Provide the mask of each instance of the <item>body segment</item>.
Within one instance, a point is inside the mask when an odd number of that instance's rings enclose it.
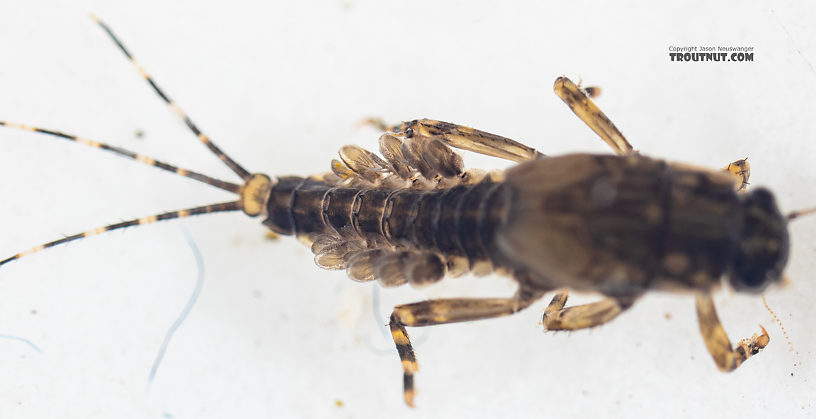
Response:
[[[503,182],[495,182],[487,178],[476,184],[429,190],[375,188],[332,184],[322,180],[294,177],[284,177],[271,187],[267,210],[268,217],[263,223],[278,234],[296,235],[307,241],[355,242],[357,246],[342,256],[349,261],[354,254],[373,249],[383,250],[369,263],[390,259],[393,252],[431,253],[444,264],[444,273],[449,269],[461,273],[461,264],[469,270],[482,266],[499,266],[504,262],[497,251],[495,234],[506,218],[506,209],[509,204],[508,185]]]
[[[41,133],[101,149],[237,194],[235,201],[188,208],[103,226],[31,248],[0,261],[1,265],[47,248],[112,230],[201,214],[233,211],[262,217],[265,226],[276,233],[295,236],[311,245],[317,265],[329,269],[345,269],[356,282],[377,280],[384,286],[412,285],[419,286],[464,273],[484,274],[494,271],[514,278],[519,287],[511,297],[438,299],[396,306],[390,317],[390,329],[402,364],[405,402],[414,404],[414,375],[419,369],[406,328],[478,320],[509,315],[524,309],[550,291],[558,290],[543,315],[543,324],[549,330],[574,330],[601,325],[620,314],[648,290],[682,290],[695,292],[699,327],[707,348],[719,369],[732,371],[770,342],[766,332],[741,341],[734,350],[718,318],[710,295],[725,276],[736,290],[757,292],[780,279],[788,256],[787,222],[807,211],[782,216],[770,191],[759,189],[744,193],[751,170],[745,159],[735,161],[719,172],[640,156],[591,99],[589,92],[561,76],[555,82],[557,95],[612,148],[617,155],[573,154],[551,158],[515,140],[467,127],[425,118],[396,125],[377,124],[387,131],[379,140],[382,157],[356,146],[345,146],[331,166],[332,173],[313,177],[287,176],[275,178],[247,171],[218,148],[137,64],[140,73],[161,99],[182,119],[194,135],[243,180],[241,184],[219,180],[116,147],[57,131],[0,121],[0,126]],[[520,163],[503,174],[463,169],[462,160],[450,146]],[[568,289],[600,293],[604,297],[595,303],[567,307]],[[95,19],[134,65],[135,60],[105,24]]]
[[[651,288],[707,289],[716,284],[726,269],[736,238],[737,217],[740,199],[735,191],[733,179],[726,174],[676,165],[638,155],[616,156],[606,155],[575,154],[526,163],[508,170],[507,181],[514,195],[507,226],[497,237],[505,256],[549,279],[557,285],[619,297],[635,296]]]

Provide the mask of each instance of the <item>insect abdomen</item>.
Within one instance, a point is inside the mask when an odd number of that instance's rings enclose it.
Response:
[[[475,185],[462,185],[442,190],[422,191],[414,191],[408,190],[397,192],[392,196],[383,219],[383,225],[386,236],[392,243],[412,247],[435,250],[446,256],[466,257],[472,266],[475,262],[491,260],[495,254],[494,237],[495,228],[501,223],[507,198],[500,192],[504,190],[502,183],[482,182]]]
[[[417,249],[437,252],[442,259],[467,258],[471,267],[479,261],[491,261],[496,253],[493,237],[504,216],[507,199],[503,183],[486,181],[473,185],[462,185],[444,189],[430,190],[365,188],[330,185],[322,181],[295,177],[281,177],[271,190],[267,206],[268,217],[263,223],[278,234],[314,237],[329,235],[341,240],[364,240],[368,248]]]
[[[262,223],[276,233],[284,235],[290,235],[294,234],[294,222],[292,213],[293,195],[296,188],[304,182],[305,178],[295,177],[279,177],[276,183],[270,190],[270,194],[267,203],[267,219]]]

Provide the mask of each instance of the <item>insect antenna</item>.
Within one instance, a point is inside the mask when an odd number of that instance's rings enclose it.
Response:
[[[810,208],[802,210],[794,211],[788,214],[786,217],[789,222],[793,220],[802,216],[812,215],[812,214],[816,213],[816,207],[812,208]]]
[[[125,46],[116,36],[110,28],[95,15],[91,14],[91,19],[101,27],[131,62],[140,74],[148,83],[154,91],[170,108],[175,114],[179,116],[198,139],[205,145],[234,172],[245,181],[252,177],[250,173],[226,154],[211,141],[207,135],[203,134],[191,119],[155,82],[139,63],[135,59]]]
[[[0,266],[10,262],[21,258],[58,245],[110,231],[140,225],[145,225],[160,221],[183,218],[194,215],[207,214],[221,212],[239,211],[243,210],[242,200],[227,202],[196,207],[168,212],[134,219],[99,227],[39,245],[9,257],[0,261]]]

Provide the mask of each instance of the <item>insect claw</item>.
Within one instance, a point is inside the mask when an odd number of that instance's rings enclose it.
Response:
[[[781,279],[779,283],[779,286],[783,288],[790,286],[792,283],[791,279],[786,275],[784,275]]]
[[[381,118],[375,117],[368,117],[358,121],[355,125],[356,128],[361,128],[369,126],[377,127],[377,128],[386,126],[384,122]]]

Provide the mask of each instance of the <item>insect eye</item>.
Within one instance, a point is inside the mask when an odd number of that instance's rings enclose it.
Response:
[[[405,131],[405,137],[407,138],[411,138],[414,136],[414,132],[412,128],[410,128]]]
[[[780,279],[782,271],[787,261],[789,244],[786,221],[777,208],[772,194],[766,190],[760,188],[748,195],[743,202],[743,216],[741,234],[733,260],[730,281],[734,288],[739,290],[760,292],[769,284]]]
[[[747,269],[742,269],[738,274],[738,278],[732,279],[732,283],[738,290],[753,291],[762,291],[771,281],[771,279],[764,268],[759,266],[746,266]]]

